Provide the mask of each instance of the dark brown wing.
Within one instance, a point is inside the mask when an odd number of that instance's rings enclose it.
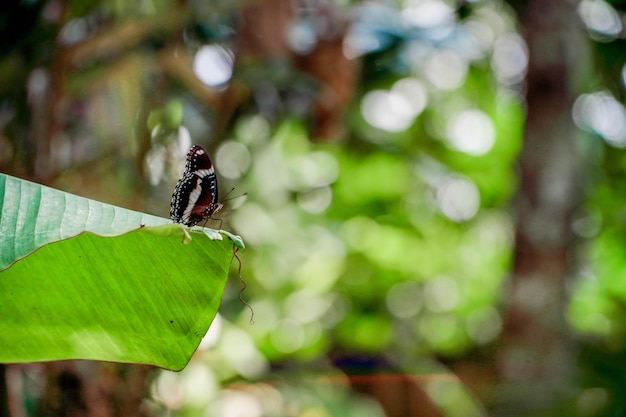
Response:
[[[217,179],[210,159],[206,151],[201,147],[196,145],[191,148],[187,155],[186,165],[184,174],[179,180],[172,195],[170,215],[174,222],[183,224],[190,227],[195,225],[201,221],[210,218],[219,208]]]

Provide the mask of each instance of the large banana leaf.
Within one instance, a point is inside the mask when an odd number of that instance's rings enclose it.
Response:
[[[5,175],[0,173],[0,362],[11,363],[69,359],[88,359],[151,364],[178,371],[185,366],[206,332],[218,309],[235,246],[244,247],[239,237],[225,233],[231,240],[222,238],[222,234],[208,229],[189,231],[164,219],[97,202]]]

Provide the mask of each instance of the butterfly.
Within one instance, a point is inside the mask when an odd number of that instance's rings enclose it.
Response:
[[[187,226],[191,227],[204,220],[209,219],[222,208],[222,204],[218,202],[218,186],[214,168],[206,150],[195,144],[187,153],[185,170],[182,176],[178,181],[174,190],[171,201],[170,214],[172,220],[176,223],[181,223]]]

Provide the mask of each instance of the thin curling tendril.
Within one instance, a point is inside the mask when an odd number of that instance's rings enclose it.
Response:
[[[233,257],[237,259],[238,263],[238,277],[242,284],[242,287],[239,293],[239,300],[249,309],[251,314],[249,322],[250,326],[254,324],[254,311],[251,305],[243,298],[243,294],[247,287],[247,283],[241,275],[242,263],[240,259],[237,254],[238,250],[237,246],[233,246]]]

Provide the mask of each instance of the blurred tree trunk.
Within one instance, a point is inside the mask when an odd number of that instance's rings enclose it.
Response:
[[[6,379],[6,365],[0,364],[0,417],[10,417],[9,403],[8,394],[8,385]]]
[[[571,119],[571,110],[575,95],[573,83],[586,64],[587,40],[581,28],[573,3],[566,0],[529,0],[511,3],[517,6],[523,33],[529,49],[526,99],[527,105],[527,118],[524,145],[520,160],[521,178],[517,204],[514,262],[501,342],[496,354],[497,373],[500,380],[495,396],[494,415],[508,416],[525,415],[539,415],[563,400],[575,370],[575,346],[568,340],[564,312],[566,301],[566,281],[575,264],[571,223],[573,213],[580,205],[583,162],[576,148],[577,130]]]
[[[42,364],[20,365],[10,365],[6,375],[9,386],[20,387],[7,401],[6,412],[15,417],[33,415],[39,417],[104,417],[147,416],[152,414],[145,406],[147,382],[152,367],[146,366],[84,361],[62,361]],[[5,417],[2,413],[2,398],[0,398],[0,416]],[[19,398],[15,394],[19,392]]]
[[[310,74],[317,80],[319,90],[312,107],[310,117],[311,121],[310,126],[312,140],[319,141],[335,141],[345,136],[344,119],[348,107],[352,99],[356,87],[359,67],[357,61],[345,56],[343,47],[346,30],[342,27],[336,31],[334,36],[319,39],[315,47],[310,53],[296,57],[296,63],[299,69]]]
[[[344,117],[355,91],[359,74],[359,63],[345,55],[343,45],[347,27],[347,20],[330,1],[319,0],[306,7],[290,0],[266,0],[246,3],[240,12],[235,44],[236,66],[238,72],[248,65],[267,67],[278,73],[292,66],[314,79],[316,90],[307,116],[310,121],[309,129],[313,141],[333,141],[344,137]],[[246,106],[257,97],[262,95],[279,96],[281,86],[272,85],[273,79],[261,81],[234,77],[217,108],[217,124],[213,136],[219,140],[224,135],[238,110]],[[303,10],[307,10],[309,23],[315,28],[315,45],[308,51],[294,52],[289,42],[289,34]],[[260,114],[267,112],[258,102]]]

